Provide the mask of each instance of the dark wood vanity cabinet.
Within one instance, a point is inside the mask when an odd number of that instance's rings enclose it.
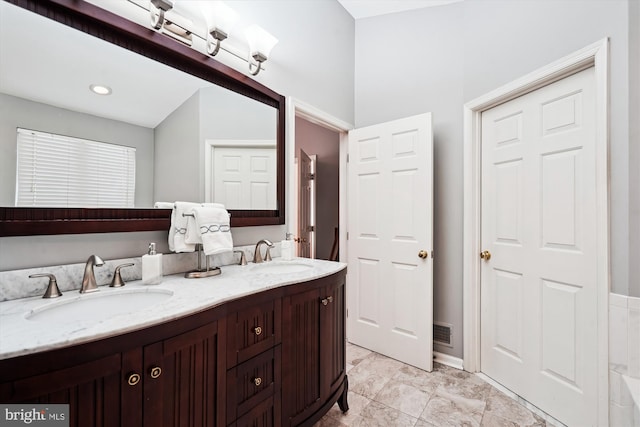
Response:
[[[124,399],[131,398],[137,393],[127,393],[123,386],[127,383],[122,374],[122,355],[118,353],[75,366],[55,370],[0,384],[0,402],[5,403],[45,404],[52,403],[70,403],[70,426],[92,426],[119,427],[127,410],[120,405]],[[3,363],[0,373],[3,377],[16,371],[6,371]]]
[[[318,420],[337,402],[346,410],[347,381],[345,373],[345,270],[323,278],[277,288],[251,295],[172,321],[129,333],[60,349],[13,358],[0,360],[0,403],[70,403],[70,426],[214,426],[255,427],[311,425]]]
[[[346,410],[347,379],[345,373],[345,316],[346,310],[344,277],[331,277],[324,281],[323,286],[309,288],[305,291],[286,296],[283,300],[283,359],[287,365],[283,372],[283,425],[292,426],[304,424],[309,425],[318,420],[318,413],[325,413],[338,399],[342,409]]]
[[[55,351],[0,361],[2,383],[0,387],[0,403],[70,403],[70,426],[216,426],[224,414],[217,403],[220,375],[218,362],[219,346],[217,322],[212,322],[198,328],[152,343],[90,360],[113,347],[127,346],[118,340],[109,339]],[[25,371],[45,372],[5,382],[5,376],[18,375]],[[124,337],[126,342],[145,339],[137,333]],[[55,367],[66,364],[76,365],[58,369]],[[161,332],[156,330],[148,333],[153,336]]]

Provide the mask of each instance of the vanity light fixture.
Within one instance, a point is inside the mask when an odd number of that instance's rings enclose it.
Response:
[[[252,25],[246,29],[245,34],[249,43],[249,56],[248,60],[250,73],[254,76],[258,74],[262,67],[262,63],[267,60],[272,49],[278,42],[278,39],[257,25]]]
[[[220,51],[221,42],[228,37],[238,17],[237,13],[225,3],[221,1],[214,1],[203,4],[203,12],[207,27],[208,33],[206,43],[207,53],[213,57]]]
[[[90,85],[90,90],[96,94],[101,95],[109,95],[112,93],[112,89],[110,87],[102,85],[95,84],[91,84],[93,85]]]
[[[172,9],[174,5],[174,0],[150,0],[151,6],[153,6],[148,9],[150,10],[151,22],[154,29],[159,29],[163,26],[164,22],[164,13]]]

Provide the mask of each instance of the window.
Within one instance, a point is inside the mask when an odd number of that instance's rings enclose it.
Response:
[[[135,194],[135,148],[17,128],[17,139],[16,206],[47,207],[119,207],[133,207]]]

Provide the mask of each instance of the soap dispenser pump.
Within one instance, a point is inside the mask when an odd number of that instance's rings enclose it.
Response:
[[[156,251],[156,243],[150,243],[148,249],[148,253],[142,256],[142,283],[151,285],[158,284],[161,282],[163,274],[162,263],[162,253],[158,254]]]

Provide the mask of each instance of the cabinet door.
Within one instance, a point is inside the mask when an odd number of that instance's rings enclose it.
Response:
[[[2,395],[2,403],[36,403],[69,404],[69,425],[81,427],[87,426],[106,427],[111,426],[115,427],[126,424],[121,416],[121,390],[126,393],[126,398],[139,403],[141,399],[141,391],[134,388],[125,389],[126,383],[121,367],[122,358],[121,354],[116,354],[80,365],[14,381],[11,386],[12,391],[9,396]]]
[[[336,284],[325,287],[321,302],[322,303],[320,320],[321,324],[320,331],[320,350],[321,354],[320,359],[321,363],[320,370],[321,389],[325,397],[330,396],[342,385],[345,373],[346,361],[345,357],[346,345],[345,327],[346,307],[345,290],[344,281]]]
[[[144,401],[143,408],[144,426],[152,427],[169,426],[207,426],[224,425],[224,411],[217,398],[223,395],[220,390],[224,383],[218,364],[219,339],[217,321],[172,338],[146,346],[144,350]]]
[[[283,354],[283,425],[297,425],[318,409],[321,404],[320,363],[320,317],[322,306],[320,289],[312,289],[305,292],[283,298],[283,340],[282,344]]]

